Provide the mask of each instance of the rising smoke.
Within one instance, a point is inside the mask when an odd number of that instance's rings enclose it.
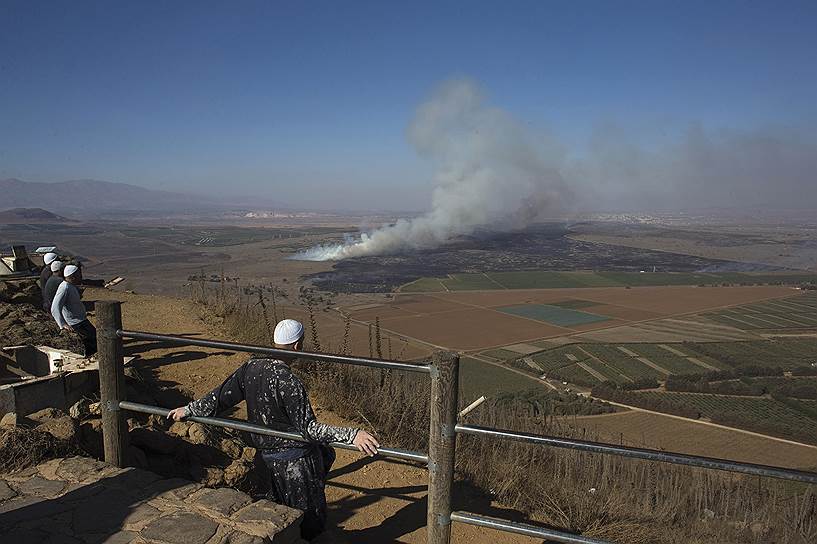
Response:
[[[296,259],[322,261],[369,255],[392,254],[407,250],[434,248],[486,224],[495,229],[521,228],[536,220],[560,209],[570,194],[560,172],[564,158],[561,148],[554,140],[543,136],[535,137],[507,113],[487,104],[483,95],[473,81],[460,79],[446,82],[418,110],[408,129],[409,140],[420,155],[433,161],[436,171],[431,210],[424,215],[408,220],[402,219],[342,244],[316,247],[296,255]]]

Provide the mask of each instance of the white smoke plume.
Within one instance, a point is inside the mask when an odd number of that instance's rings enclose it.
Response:
[[[421,105],[408,129],[408,137],[419,154],[435,162],[435,184],[430,211],[424,215],[408,220],[403,219],[342,244],[316,247],[298,254],[295,259],[323,261],[370,255],[394,254],[407,250],[434,248],[483,226],[499,229],[521,228],[535,220],[559,209],[569,193],[560,173],[564,157],[561,148],[554,140],[544,137],[536,138],[506,112],[488,105],[478,87],[470,80],[452,80],[442,85],[427,102]]]

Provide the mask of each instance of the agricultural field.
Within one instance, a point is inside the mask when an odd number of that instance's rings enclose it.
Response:
[[[665,287],[555,289],[520,290],[454,291],[442,293],[397,294],[389,301],[378,304],[352,305],[339,308],[355,321],[371,323],[378,319],[384,329],[439,347],[468,351],[506,348],[512,344],[531,344],[551,338],[576,336],[580,340],[600,341],[605,343],[634,341],[651,342],[712,341],[762,339],[750,331],[714,323],[694,315],[676,318],[672,316],[779,298],[792,294],[791,288],[776,286],[746,287],[703,287],[673,286]],[[605,332],[613,338],[604,338]]]
[[[817,274],[803,274],[781,273],[777,274],[727,273],[638,272],[570,272],[533,270],[535,271],[494,272],[463,274],[453,274],[439,278],[421,278],[421,282],[416,281],[401,286],[399,290],[407,293],[411,292],[479,290],[506,289],[510,290],[525,289],[579,288],[598,287],[688,286],[759,285],[798,285],[802,283],[817,282]]]
[[[817,338],[795,338],[787,337],[773,340],[736,342],[691,343],[683,346],[696,356],[700,356],[715,360],[735,368],[751,366],[775,367],[788,371],[801,367],[809,367],[812,363],[817,362]]]
[[[460,361],[460,397],[466,404],[483,395],[490,397],[503,393],[523,391],[533,389],[542,390],[541,385],[538,380],[514,373],[492,364],[468,357],[463,357]]]
[[[739,306],[704,314],[704,316],[716,322],[745,330],[762,330],[817,329],[817,292],[812,291],[800,296],[781,300],[772,300]]]
[[[662,381],[671,375],[702,375],[710,372],[755,367],[778,367],[781,372],[810,366],[811,361],[817,362],[817,339],[787,338],[783,339],[747,342],[654,344],[644,343],[611,344],[591,343],[571,344],[555,347],[524,355],[507,349],[486,350],[480,353],[499,361],[508,361],[512,366],[538,375],[547,374],[569,381],[569,374],[578,377],[573,383],[589,387],[607,381],[620,384],[648,379]],[[817,378],[805,377],[797,379],[796,378],[754,378],[760,383],[764,381],[785,380],[792,386],[800,380],[804,384],[817,382]]]
[[[756,463],[804,469],[817,469],[817,449],[808,446],[792,444],[731,429],[725,429],[697,421],[674,418],[642,411],[628,411],[615,414],[563,419],[566,423],[600,440],[630,446],[659,448],[669,451]]]
[[[635,392],[630,394],[656,402],[666,402],[692,408],[700,413],[700,417],[709,419],[715,422],[802,442],[817,444],[817,420],[805,411],[797,409],[792,405],[771,398],[716,395],[709,394],[648,391],[650,392]]]

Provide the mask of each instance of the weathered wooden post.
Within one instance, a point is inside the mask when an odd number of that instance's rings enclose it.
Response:
[[[458,405],[458,383],[459,355],[451,352],[438,352],[433,355],[431,377],[431,405],[430,418],[428,507],[427,518],[428,544],[449,544],[451,529],[450,513],[454,473],[456,436],[455,432],[456,416]]]
[[[123,343],[121,338],[117,336],[116,331],[122,328],[121,321],[121,304],[117,301],[98,301],[95,306],[98,326],[98,352],[103,440],[105,462],[118,467],[125,467],[125,452],[127,448],[127,427],[118,403],[124,399]]]

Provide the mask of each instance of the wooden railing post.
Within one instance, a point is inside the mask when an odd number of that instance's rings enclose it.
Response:
[[[98,328],[98,356],[104,456],[106,462],[118,467],[125,467],[125,454],[127,447],[127,427],[118,403],[124,399],[123,343],[121,338],[117,336],[116,331],[121,329],[121,303],[114,301],[99,301],[95,304]]]
[[[456,435],[455,428],[458,403],[458,385],[459,355],[451,352],[438,352],[433,355],[431,377],[431,401],[429,447],[429,478],[427,524],[428,544],[449,544],[451,529],[451,502],[454,472]]]

